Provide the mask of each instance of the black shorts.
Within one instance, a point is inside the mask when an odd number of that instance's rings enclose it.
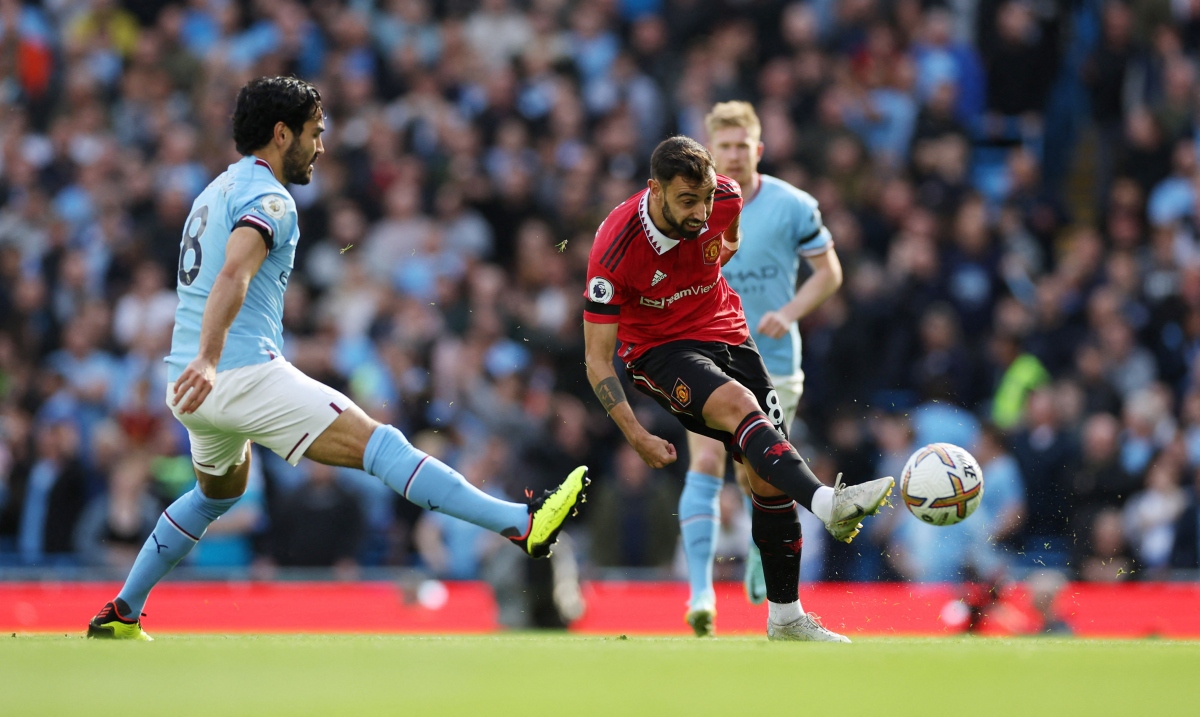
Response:
[[[753,393],[761,409],[782,435],[787,436],[783,410],[767,370],[752,338],[737,346],[718,342],[676,341],[652,348],[625,367],[634,386],[671,412],[687,430],[722,441],[731,452],[738,452],[731,433],[705,426],[702,414],[704,405],[715,390],[729,382],[739,383]]]

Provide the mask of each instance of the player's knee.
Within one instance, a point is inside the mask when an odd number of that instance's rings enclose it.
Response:
[[[380,424],[370,417],[360,408],[352,404],[340,414],[337,418],[325,431],[321,433],[304,454],[307,458],[323,464],[358,469],[363,469],[366,464],[366,452],[373,434]]]
[[[760,412],[763,410],[756,398],[749,390],[744,390],[737,400],[737,412],[743,418],[751,413]]]
[[[761,409],[753,394],[743,386],[736,384],[727,384],[730,388],[714,394],[704,408],[705,417],[710,424],[727,431],[732,432],[745,417]]]
[[[197,473],[199,488],[204,497],[214,500],[223,500],[241,497],[247,489],[250,464],[248,455],[246,460],[230,469],[227,473],[221,476],[214,476]]]

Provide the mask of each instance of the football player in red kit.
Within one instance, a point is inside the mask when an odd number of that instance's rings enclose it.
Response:
[[[849,642],[800,611],[798,599],[799,562],[802,539],[794,505],[798,502],[821,519],[834,538],[848,543],[861,529],[861,519],[878,511],[895,483],[890,476],[853,486],[821,484],[788,441],[780,402],[746,325],[739,297],[729,288],[719,268],[740,246],[741,190],[736,181],[716,174],[709,150],[692,139],[678,135],[660,143],[652,155],[649,185],[613,210],[599,228],[590,253],[584,317],[587,374],[599,400],[645,462],[656,469],[676,461],[675,446],[649,432],[637,421],[612,365],[615,350],[634,386],[674,414],[687,430],[721,440],[747,468],[754,506],[752,535],[762,555],[769,602],[768,638]]]

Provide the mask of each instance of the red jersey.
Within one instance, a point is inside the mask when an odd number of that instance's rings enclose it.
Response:
[[[678,240],[667,237],[651,221],[648,209],[649,189],[644,189],[614,209],[600,226],[590,252],[584,318],[591,323],[618,323],[618,355],[628,363],[653,347],[677,340],[715,341],[737,346],[750,338],[740,299],[721,276],[720,252],[723,233],[740,212],[743,202],[738,182],[719,174],[712,212],[698,239]]]

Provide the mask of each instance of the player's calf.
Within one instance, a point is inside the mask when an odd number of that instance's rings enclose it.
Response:
[[[366,448],[363,461],[365,471],[381,479],[384,483],[410,501],[424,509],[441,512],[488,529],[507,537],[520,536],[528,530],[530,517],[526,505],[502,501],[479,490],[466,481],[457,471],[413,446],[398,429],[389,425],[379,425],[372,434]]]
[[[588,480],[586,467],[576,468],[558,488],[527,505],[500,500],[476,488],[454,469],[414,447],[397,428],[387,425],[378,425],[370,436],[362,461],[364,469],[410,501],[423,508],[443,513],[491,530],[511,540],[533,557],[546,557],[565,521],[577,513],[579,503],[584,501]]]
[[[774,605],[784,605],[797,602],[801,554],[803,542],[795,501],[786,495],[770,497],[754,494],[752,498],[753,507],[752,520],[752,538],[761,555],[766,586],[767,599]]]
[[[209,525],[232,507],[241,496],[229,498],[212,498],[205,495],[200,486],[196,486],[172,503],[161,515],[151,535],[144,543],[117,598],[105,605],[89,625],[88,637],[147,640],[151,639],[141,631],[139,618],[150,592],[194,547],[206,531]],[[248,470],[248,460],[228,472],[236,483],[238,474]]]

